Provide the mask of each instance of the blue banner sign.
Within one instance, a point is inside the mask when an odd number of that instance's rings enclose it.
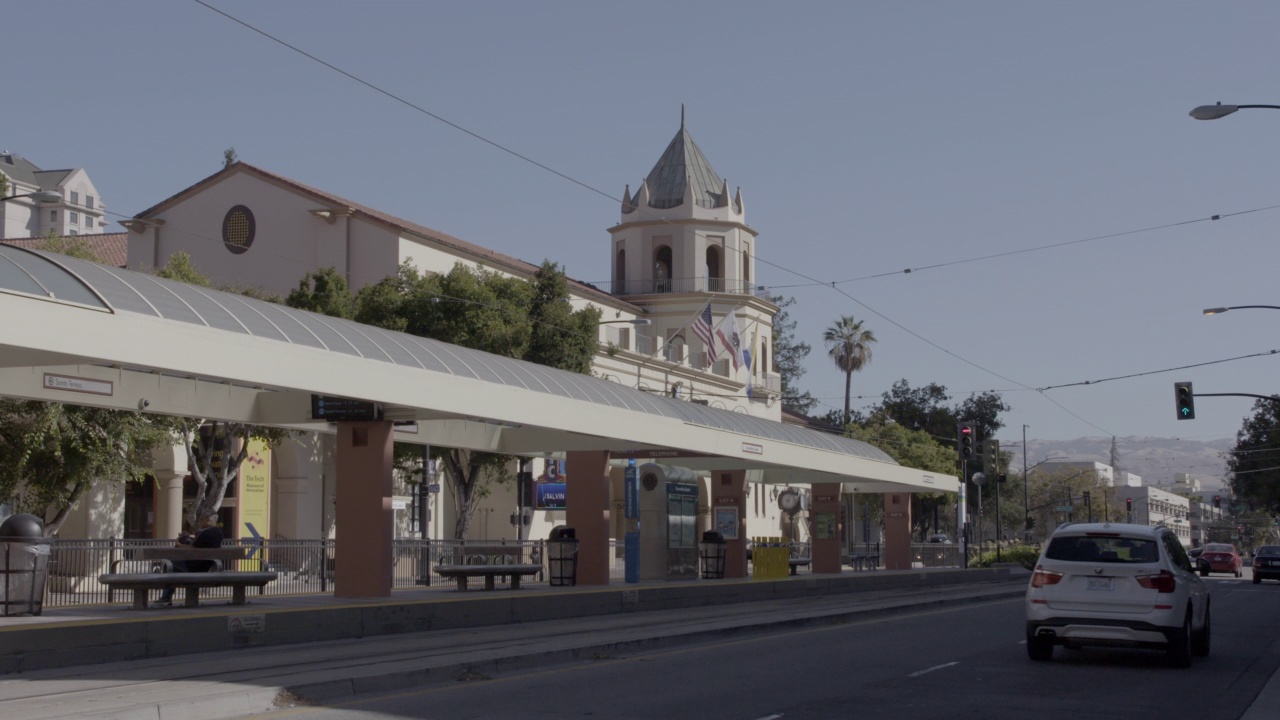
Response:
[[[566,509],[566,482],[558,483],[537,483],[536,488],[535,505],[536,509]]]

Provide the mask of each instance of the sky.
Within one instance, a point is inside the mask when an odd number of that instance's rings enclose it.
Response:
[[[843,406],[844,377],[826,355],[821,332],[847,313],[863,321],[877,338],[870,363],[852,378],[853,408],[870,407],[896,382],[945,385],[955,404],[976,392],[996,390],[1009,405],[1001,440],[1058,439],[1111,435],[1206,440],[1233,437],[1252,407],[1248,397],[1198,397],[1195,421],[1175,419],[1173,383],[1191,380],[1197,393],[1278,393],[1280,311],[1244,309],[1204,318],[1204,307],[1280,304],[1274,229],[1280,224],[1280,112],[1255,108],[1209,123],[1187,116],[1200,104],[1280,104],[1275,35],[1280,4],[1265,2],[821,2],[523,1],[420,2],[308,0],[49,0],[4,3],[5,96],[0,105],[0,146],[46,169],[84,167],[115,220],[134,215],[219,170],[229,146],[245,162],[529,262],[557,261],[577,280],[609,281],[609,227],[619,222],[622,189],[638,187],[678,129],[682,104],[690,133],[718,173],[743,194],[747,223],[758,232],[756,281],[789,298],[799,338],[814,346],[799,385],[823,401],[815,414]]]

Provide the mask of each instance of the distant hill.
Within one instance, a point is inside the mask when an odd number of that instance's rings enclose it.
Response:
[[[1118,469],[1141,476],[1145,485],[1164,485],[1172,482],[1175,473],[1185,473],[1199,479],[1204,489],[1218,489],[1223,487],[1226,473],[1226,455],[1235,445],[1233,438],[1205,442],[1167,438],[1132,436],[1116,438],[1118,454]],[[1110,464],[1111,437],[1085,437],[1072,440],[1027,440],[1027,465],[1032,465],[1048,457],[1063,456],[1070,460],[1093,461]],[[1001,439],[1002,450],[1014,453],[1012,470],[1021,472],[1022,459],[1021,438],[1014,440]]]

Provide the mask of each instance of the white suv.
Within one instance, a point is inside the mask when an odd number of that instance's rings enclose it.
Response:
[[[1035,661],[1051,660],[1055,644],[1073,647],[1092,645],[1165,649],[1171,666],[1189,667],[1192,655],[1208,656],[1210,639],[1210,595],[1179,539],[1169,528],[1127,524],[1076,523],[1059,527],[1045,545],[1026,592],[1026,637],[1028,656]]]

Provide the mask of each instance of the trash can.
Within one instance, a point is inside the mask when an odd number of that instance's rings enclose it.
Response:
[[[702,536],[702,540],[700,544],[700,555],[702,567],[702,579],[723,579],[725,570],[726,544],[723,534],[717,531],[705,531]]]
[[[0,525],[0,615],[41,615],[43,598],[48,575],[51,541],[43,536],[43,523],[38,517],[30,514],[12,515]]]
[[[576,571],[579,542],[576,538],[575,529],[564,526],[556,526],[552,530],[547,543],[548,580],[550,586],[576,586]]]

